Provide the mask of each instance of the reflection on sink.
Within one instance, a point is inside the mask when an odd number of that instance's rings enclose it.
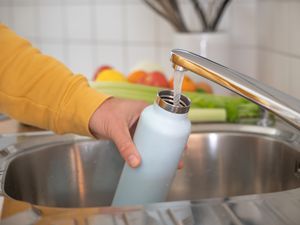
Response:
[[[4,190],[7,195],[15,199],[29,202],[34,204],[57,207],[80,207],[103,206],[108,205],[111,203],[122,169],[124,163],[113,144],[108,141],[85,140],[71,143],[51,144],[30,150],[12,160],[8,167],[5,179]]]
[[[261,193],[276,192],[290,189],[300,187],[300,180],[295,174],[295,166],[300,160],[300,152],[296,151],[289,145],[272,138],[258,135],[231,133],[203,133],[201,134],[195,134],[190,137],[189,148],[185,158],[185,169],[178,172],[171,191],[169,195],[169,200],[180,200],[216,197],[223,197]]]
[[[237,125],[224,125],[215,126],[203,125],[204,129],[199,128],[197,132],[191,135],[184,158],[185,164],[184,169],[178,171],[169,194],[168,201],[179,200],[193,200],[211,197],[224,197],[281,191],[300,187],[300,180],[295,173],[300,161],[300,153],[289,139],[291,137],[272,128],[267,128]],[[84,139],[71,142],[53,142],[21,151],[14,156],[8,166],[4,180],[4,190],[7,195],[15,199],[29,202],[38,205],[57,207],[82,207],[105,206],[110,205],[124,162],[120,157],[115,147],[111,142],[103,140],[97,141]]]

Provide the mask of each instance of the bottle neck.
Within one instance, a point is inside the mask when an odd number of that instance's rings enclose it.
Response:
[[[177,113],[170,112],[165,109],[161,107],[155,102],[153,105],[154,110],[169,117],[170,118],[182,119],[186,119],[188,115],[188,113],[179,114]]]
[[[174,91],[170,90],[163,90],[159,91],[155,102],[156,102],[158,106],[167,111],[171,113],[179,114],[183,114],[188,113],[190,107],[190,103],[191,103],[190,99],[183,95],[180,95],[179,104],[177,105],[174,104],[174,100],[175,94],[174,96]]]

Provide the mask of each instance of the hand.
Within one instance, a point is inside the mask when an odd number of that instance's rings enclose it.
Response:
[[[132,136],[135,130],[138,119],[140,115],[143,110],[147,105],[147,103],[141,101],[125,100],[120,99],[116,98],[108,98],[105,102],[101,104],[93,114],[89,122],[89,127],[91,132],[97,139],[102,137],[112,139],[116,145],[121,155],[128,164],[130,166],[134,168],[139,166],[141,162],[141,158],[139,153],[136,148],[132,140]]]
[[[187,151],[188,149],[188,145],[186,145],[184,151],[180,160],[178,164],[178,165],[177,169],[180,170],[184,168],[184,163],[183,159],[182,159],[184,155]]]

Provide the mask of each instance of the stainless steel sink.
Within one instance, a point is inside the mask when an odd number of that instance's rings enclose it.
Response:
[[[284,131],[272,128],[253,126],[221,124],[203,124],[193,127],[193,133],[190,137],[187,150],[184,155],[185,168],[178,171],[169,193],[167,201],[184,200],[198,200],[202,198],[219,197],[229,197],[243,195],[283,191],[300,187],[300,157],[298,136],[288,131]],[[1,151],[4,172],[2,179],[2,189],[5,195],[15,199],[29,202],[36,205],[56,207],[82,207],[109,206],[113,197],[124,162],[120,157],[114,145],[106,140],[94,140],[78,137],[74,138],[54,137],[35,137],[29,146],[23,143],[14,146],[13,151],[7,147],[4,152],[14,152],[6,155]]]

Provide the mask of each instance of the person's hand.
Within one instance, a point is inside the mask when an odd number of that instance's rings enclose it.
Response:
[[[148,104],[142,101],[124,100],[116,98],[109,98],[103,103],[99,106],[90,119],[89,123],[89,127],[92,134],[97,138],[102,137],[112,139],[116,145],[121,155],[124,159],[130,166],[134,168],[139,166],[141,162],[141,157],[132,140],[132,136],[136,127],[137,122],[140,115],[143,110]]]

